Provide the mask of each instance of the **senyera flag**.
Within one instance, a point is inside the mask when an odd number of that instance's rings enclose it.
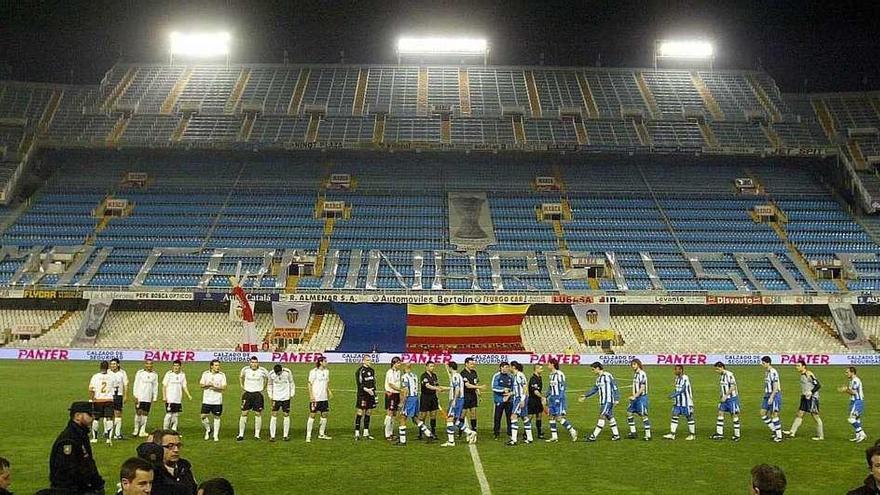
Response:
[[[442,305],[430,304],[420,305],[411,303],[408,307],[407,324],[407,348],[413,350],[426,347],[474,347],[497,346],[511,350],[522,348],[520,329],[524,317],[530,305],[488,304],[484,305],[478,304],[463,305],[457,304]]]

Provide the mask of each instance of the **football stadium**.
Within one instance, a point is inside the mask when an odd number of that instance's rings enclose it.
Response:
[[[169,35],[166,61],[119,61],[89,85],[0,80],[0,458],[14,493],[150,493],[119,467],[138,454],[151,465],[152,493],[196,493],[196,482],[225,477],[239,493],[522,493],[705,494],[779,493],[769,479],[784,472],[788,493],[826,495],[857,488],[866,475],[865,452],[880,436],[875,396],[880,386],[880,91],[794,92],[780,87],[771,70],[723,67],[710,40],[657,40],[650,67],[495,64],[489,40],[471,37],[400,37],[386,63],[250,63],[231,56],[228,32],[180,32]],[[82,446],[55,439],[68,422],[84,436]],[[167,460],[169,450],[188,460],[192,474]],[[89,480],[83,464],[96,468],[103,481]]]

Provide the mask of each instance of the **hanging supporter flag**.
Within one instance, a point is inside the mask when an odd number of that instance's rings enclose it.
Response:
[[[430,345],[463,345],[486,344],[521,344],[520,328],[525,314],[529,308],[529,304],[517,305],[498,304],[484,305],[476,304],[470,305],[454,304],[446,305],[424,304],[409,304],[408,308],[407,325],[407,346]]]
[[[401,352],[405,350],[406,322],[406,306],[401,304],[345,303],[331,303],[332,312],[337,313],[344,323],[344,330],[341,341],[336,350],[342,352]]]
[[[249,352],[255,352],[258,350],[257,341],[257,334],[254,315],[251,304],[248,300],[245,292],[240,285],[235,285],[232,290],[234,297],[230,299],[230,317],[232,317],[233,313],[238,314],[239,310],[233,307],[234,301],[240,310],[242,326],[242,334],[241,343],[242,351]]]
[[[610,306],[597,304],[574,304],[572,309],[577,320],[580,325],[585,332],[596,331],[603,331],[611,329],[610,316]]]
[[[273,323],[275,329],[305,329],[309,320],[311,307],[311,303],[291,302],[284,302],[272,301]]]

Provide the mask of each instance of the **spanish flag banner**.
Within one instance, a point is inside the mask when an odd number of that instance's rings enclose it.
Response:
[[[488,305],[473,304],[469,305],[455,304],[444,305],[428,304],[409,304],[407,319],[407,346],[430,345],[457,345],[521,343],[520,327],[529,305],[492,304]]]

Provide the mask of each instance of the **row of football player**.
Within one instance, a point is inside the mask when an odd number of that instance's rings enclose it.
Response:
[[[458,372],[456,363],[447,363],[450,387],[439,386],[431,363],[418,381],[410,366],[395,358],[385,376],[385,437],[391,439],[394,419],[397,415],[399,442],[405,444],[407,419],[416,423],[421,435],[433,440],[435,435],[433,425],[438,407],[436,392],[449,391],[449,406],[447,410],[447,445],[454,445],[454,432],[465,432],[469,441],[476,441],[475,421],[465,422],[466,416],[474,417],[475,402],[468,404],[467,395],[485,388],[478,384],[472,361],[466,365],[466,379]],[[504,362],[496,375],[512,373],[512,387],[492,389],[505,402],[511,402],[512,423],[510,444],[517,444],[520,418],[525,429],[525,442],[532,442],[531,419],[540,420],[542,411],[550,415],[551,442],[557,440],[556,423],[561,424],[576,441],[577,432],[566,418],[566,379],[555,360],[550,360],[550,388],[543,394],[538,365],[527,387],[521,364],[512,362],[513,372]],[[289,418],[290,400],[295,392],[292,373],[278,364],[270,373],[254,358],[240,372],[240,384],[244,390],[238,439],[243,440],[249,411],[255,411],[255,439],[260,437],[263,403],[262,391],[266,389],[273,404],[269,430],[270,440],[274,440],[278,412],[283,412],[283,438],[289,439]],[[761,417],[773,433],[773,441],[781,441],[783,434],[795,436],[805,414],[811,414],[817,424],[816,441],[824,438],[822,421],[819,412],[819,381],[802,361],[796,365],[801,378],[801,403],[791,429],[783,432],[779,415],[782,400],[778,372],[773,368],[769,357],[764,357],[765,381]],[[120,437],[122,407],[128,383],[126,374],[115,360],[101,365],[101,371],[92,378],[90,393],[98,414],[105,419],[105,430]],[[613,412],[621,397],[616,380],[599,362],[590,366],[596,377],[596,384],[579,399],[599,395],[600,411],[596,427],[586,440],[593,442],[607,425],[612,429],[612,441],[620,438]],[[215,359],[198,382],[204,393],[201,413],[206,439],[218,440],[223,391],[226,387],[226,377]],[[331,392],[326,361],[321,359],[309,375],[310,412],[305,440],[310,441],[315,419],[320,418],[319,439],[330,439],[325,433]],[[355,437],[373,439],[369,432],[371,410],[376,407],[375,377],[368,355],[356,374],[357,391]],[[720,376],[721,395],[714,439],[724,439],[725,413],[731,416],[735,441],[740,439],[739,392],[734,374],[719,362],[714,365]],[[663,437],[674,440],[681,415],[687,420],[690,440],[695,438],[694,402],[690,381],[682,366],[675,366],[675,391],[668,396],[674,401],[670,432]],[[158,399],[158,377],[148,360],[136,375],[133,395],[137,403],[134,435],[146,436],[146,422],[152,403]],[[646,441],[651,439],[651,423],[648,417],[648,383],[641,362],[636,359],[631,362],[634,373],[628,411],[629,438],[636,438],[635,416],[641,416]],[[180,362],[175,362],[162,381],[166,413],[163,426],[176,429],[183,395],[191,398]],[[849,421],[855,431],[852,441],[863,441],[867,436],[861,428],[864,394],[854,367],[845,370],[850,383],[839,389],[851,396]],[[432,428],[428,429],[423,420],[432,417]],[[97,441],[95,428],[92,441]]]
[[[800,376],[801,400],[790,430],[782,430],[780,415],[782,403],[782,393],[779,374],[768,355],[760,359],[765,372],[761,419],[771,431],[773,442],[781,442],[784,435],[792,438],[796,436],[805,415],[810,414],[816,422],[817,434],[811,439],[819,441],[824,440],[823,422],[819,410],[820,382],[804,361],[799,361],[795,366]],[[620,438],[613,410],[620,400],[620,391],[612,374],[604,370],[601,363],[596,362],[590,366],[596,377],[595,386],[578,400],[582,401],[594,395],[599,395],[600,409],[596,428],[585,440],[594,442],[607,424],[612,428],[612,441]],[[716,430],[711,439],[724,440],[725,415],[730,415],[733,428],[732,441],[739,441],[741,436],[739,389],[733,372],[727,369],[723,362],[716,362],[713,367],[720,376],[720,398],[717,411]],[[694,398],[690,380],[681,365],[675,365],[674,370],[674,391],[667,396],[673,401],[670,431],[662,437],[671,440],[676,438],[680,418],[684,417],[688,426],[687,440],[695,440]],[[630,364],[634,372],[627,414],[630,438],[637,438],[635,416],[642,417],[645,440],[651,440],[651,423],[648,416],[648,380],[640,360],[634,359]],[[840,386],[838,390],[850,396],[848,420],[854,430],[853,442],[861,442],[868,438],[862,427],[861,418],[864,408],[864,392],[855,367],[848,367],[845,372],[849,384]],[[554,383],[551,373],[551,389]]]

